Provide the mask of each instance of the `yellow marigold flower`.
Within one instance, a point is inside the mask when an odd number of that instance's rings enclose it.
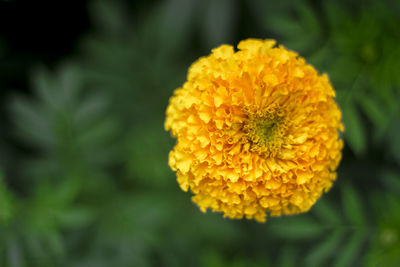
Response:
[[[186,81],[182,88],[176,89],[167,109],[165,126],[177,139],[177,144],[169,155],[169,165],[177,174],[177,180],[184,192],[190,189],[194,194],[193,199],[204,213],[210,207],[213,211],[224,212],[224,216],[232,218],[246,218],[264,222],[268,213],[272,216],[279,216],[283,214],[295,214],[308,211],[322,194],[330,189],[336,177],[336,169],[340,161],[343,144],[338,132],[343,130],[340,111],[334,100],[335,94],[326,74],[319,75],[313,66],[306,64],[305,60],[296,53],[281,46],[275,47],[275,40],[265,40],[249,39],[239,43],[237,53],[230,45],[224,45],[212,50],[211,55],[199,59],[190,67]]]

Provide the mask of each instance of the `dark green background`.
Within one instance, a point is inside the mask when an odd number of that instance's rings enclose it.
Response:
[[[12,1],[0,1],[0,235],[0,266],[12,267],[29,266],[195,266],[386,266],[400,266],[400,1],[259,1],[255,0],[75,1]],[[270,219],[264,225],[252,221],[223,219],[221,214],[203,213],[190,200],[191,194],[180,191],[174,174],[167,165],[168,152],[175,142],[163,128],[165,110],[173,90],[184,83],[187,69],[194,60],[210,53],[211,49],[223,43],[234,44],[249,37],[258,38],[273,38],[286,47],[297,51],[320,71],[328,73],[337,93],[337,100],[343,112],[346,129],[344,155],[338,171],[338,181],[307,214]]]

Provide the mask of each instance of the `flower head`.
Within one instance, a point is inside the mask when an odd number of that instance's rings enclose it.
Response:
[[[340,111],[334,100],[335,93],[326,74],[319,75],[315,69],[296,53],[281,46],[274,47],[276,41],[249,39],[239,43],[237,53],[230,45],[224,45],[212,50],[211,55],[199,59],[190,67],[186,81],[182,87],[176,90],[168,105],[165,126],[177,139],[177,144],[169,155],[169,165],[177,174],[177,180],[184,192],[189,189],[194,193],[193,200],[204,213],[209,207],[214,211],[223,212],[226,217],[255,219],[262,222],[266,220],[266,213],[275,216],[300,213],[309,210],[322,193],[330,189],[336,177],[336,169],[340,161],[343,144],[338,132],[343,130]]]

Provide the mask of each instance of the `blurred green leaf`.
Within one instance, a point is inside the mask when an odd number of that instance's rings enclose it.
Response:
[[[351,185],[347,184],[345,184],[342,189],[342,201],[343,211],[346,217],[353,226],[360,227],[366,225],[366,217],[364,213],[361,197],[359,196],[357,192]]]
[[[43,114],[43,109],[39,107],[32,103],[28,103],[26,99],[20,98],[15,100],[12,106],[12,110],[15,117],[14,121],[18,130],[17,134],[25,141],[29,143],[34,146],[41,146],[47,148],[53,146],[56,142],[55,137],[53,136],[51,127]]]
[[[325,226],[320,224],[311,218],[304,215],[301,216],[295,217],[279,218],[279,222],[271,222],[270,228],[273,234],[281,238],[288,239],[313,239],[319,236],[326,230]]]
[[[60,175],[64,172],[73,173],[79,169],[94,170],[103,169],[112,163],[115,158],[115,147],[113,143],[118,133],[119,124],[115,117],[106,113],[108,112],[109,102],[105,96],[100,94],[85,94],[80,67],[73,64],[67,64],[60,67],[54,77],[44,69],[37,69],[33,80],[37,99],[29,101],[21,97],[17,97],[12,105],[13,121],[17,129],[16,134],[25,142],[41,152],[41,157],[31,160],[27,166],[28,175],[34,174],[42,177]]]
[[[238,10],[238,0],[220,0],[218,1],[208,0],[202,2],[204,10],[204,15],[199,19],[201,22],[201,29],[204,37],[205,43],[207,47],[216,47],[222,44],[222,43],[229,44],[232,42],[232,37],[236,22],[236,17]]]
[[[89,7],[90,14],[97,27],[101,29],[102,33],[112,36],[120,37],[124,32],[125,26],[127,22],[127,8],[122,1],[91,1]]]
[[[64,227],[69,229],[83,227],[87,225],[93,221],[94,217],[93,211],[92,209],[88,207],[83,207],[75,206],[69,209],[66,209],[59,213],[57,217],[60,222],[60,224]]]
[[[393,170],[385,169],[381,175],[381,179],[383,183],[386,187],[387,189],[400,196],[400,173]]]
[[[344,90],[347,92],[355,91],[355,89],[359,89],[361,86],[361,81],[363,77],[362,69],[362,65],[351,57],[342,55],[332,56],[332,58],[330,61],[329,69],[327,70],[330,77],[335,85],[337,90]]]
[[[345,20],[349,17],[347,13],[347,10],[342,7],[337,1],[324,1],[323,4],[323,11],[325,15],[326,13],[328,23],[333,34],[336,34],[341,23],[347,22]]]
[[[169,0],[159,7],[159,9],[153,13],[159,12],[158,18],[150,17],[149,21],[152,22],[150,26],[154,28],[148,32],[141,31],[144,34],[153,33],[155,32],[159,42],[164,43],[162,48],[166,55],[173,54],[185,45],[190,38],[190,30],[195,24],[197,18],[196,13],[202,6],[207,4],[205,0],[200,2],[193,0]],[[177,12],[179,12],[179,16],[177,16]],[[199,21],[205,21],[204,19]]]
[[[283,16],[278,14],[274,14],[268,18],[269,26],[271,28],[278,32],[283,33],[292,33],[298,36],[302,31],[301,25],[293,18],[287,16]]]
[[[344,235],[343,231],[339,230],[338,230],[331,233],[321,242],[316,245],[312,248],[310,249],[310,253],[306,256],[305,261],[306,265],[309,266],[322,266],[325,261],[330,257],[335,254],[335,252],[340,244],[344,236]]]
[[[307,2],[302,2],[304,3],[299,4],[297,10],[299,14],[302,23],[309,32],[315,34],[319,33],[321,26],[320,27],[320,22],[318,18],[312,9],[312,7],[308,4],[305,3]]]
[[[201,254],[201,262],[200,266],[205,267],[252,267],[263,266],[267,267],[270,266],[267,261],[258,259],[254,257],[250,258],[245,258],[238,255],[234,255],[233,259],[229,259],[225,258],[221,251],[215,250],[207,250]]]
[[[293,267],[298,266],[298,251],[294,248],[290,246],[288,246],[284,248],[280,253],[277,266],[284,267]]]
[[[396,161],[396,162],[400,164],[400,120],[400,116],[397,116],[391,126],[389,134],[390,142],[389,148]]]
[[[223,267],[227,266],[227,262],[225,262],[225,260],[220,257],[222,256],[215,251],[207,251],[207,252],[203,254],[203,260],[202,258],[203,263],[202,266],[207,267]]]
[[[377,100],[370,96],[362,95],[357,95],[356,99],[360,105],[363,111],[368,117],[376,127],[376,131],[380,133],[381,137],[385,131],[387,126],[388,120],[388,115],[387,117],[388,112],[386,112],[385,107],[377,102]]]
[[[15,211],[13,210],[15,209],[14,204],[14,198],[12,194],[8,189],[5,183],[4,178],[2,173],[0,171],[0,225],[7,225],[10,220],[11,220],[13,216]]]
[[[5,259],[6,261],[5,265],[11,267],[22,267],[27,266],[26,261],[23,255],[23,249],[20,242],[18,242],[17,237],[13,236],[8,236],[6,243],[7,248],[6,249],[7,253]]]
[[[267,16],[267,25],[270,30],[277,33],[283,37],[285,46],[289,48],[302,53],[306,53],[315,48],[321,38],[321,30],[320,23],[316,15],[309,5],[302,1],[294,8],[297,16],[291,16],[290,13],[284,15],[280,12],[273,13],[269,16]]]
[[[156,187],[165,187],[169,185],[177,186],[173,177],[172,172],[168,164],[168,153],[172,146],[174,141],[163,128],[163,123],[158,121],[157,123],[147,124],[148,125],[143,124],[140,128],[133,130],[132,134],[129,135],[126,146],[126,164],[129,178],[147,185],[152,185]]]
[[[316,205],[313,208],[313,213],[328,226],[335,227],[341,224],[342,220],[341,216],[334,206],[327,199],[323,199],[319,201],[318,201]]]
[[[364,241],[365,235],[365,233],[361,231],[357,231],[353,236],[351,236],[345,245],[341,247],[340,251],[338,253],[335,261],[333,265],[333,266],[337,267],[341,267],[354,266],[354,262],[358,257]]]
[[[367,146],[367,142],[366,131],[359,113],[357,109],[352,102],[351,102],[343,106],[343,119],[345,126],[345,130],[344,135],[348,144],[353,151],[357,156],[361,156],[366,152]]]

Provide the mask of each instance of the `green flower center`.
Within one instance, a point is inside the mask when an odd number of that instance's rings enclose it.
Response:
[[[265,111],[250,112],[247,109],[246,114],[249,119],[245,122],[242,130],[247,140],[250,144],[250,151],[255,152],[259,154],[264,157],[267,157],[271,155],[276,155],[279,151],[282,145],[286,131],[286,126],[284,114],[285,113],[274,110],[270,110],[268,109]]]

